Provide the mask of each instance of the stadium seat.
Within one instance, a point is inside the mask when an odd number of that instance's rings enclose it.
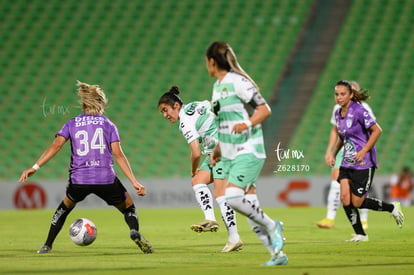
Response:
[[[306,157],[304,161],[312,167],[314,174],[329,174],[329,170],[323,160],[330,126],[329,121],[333,104],[333,85],[340,79],[356,80],[365,88],[369,90],[372,98],[368,102],[371,106],[383,130],[383,134],[377,144],[378,157],[380,168],[378,172],[384,174],[390,174],[400,169],[408,160],[413,158],[413,154],[410,148],[414,129],[411,125],[414,100],[410,93],[413,83],[412,73],[414,66],[413,49],[414,37],[411,28],[414,17],[414,5],[409,1],[400,1],[394,2],[382,1],[353,1],[349,14],[337,39],[336,45],[315,90],[302,121],[298,127],[289,146],[294,148],[306,144],[317,144],[319,145],[306,147]],[[375,15],[379,13],[385,15],[380,17]],[[315,109],[323,111],[317,113]]]
[[[4,1],[0,10],[3,30],[0,34],[3,55],[8,57],[0,59],[2,82],[6,88],[2,99],[0,111],[6,131],[1,131],[2,154],[13,161],[4,162],[0,170],[1,177],[15,179],[22,169],[31,165],[51,142],[54,135],[66,121],[80,112],[76,96],[76,80],[102,85],[109,99],[106,113],[118,126],[125,151],[136,173],[141,177],[156,177],[189,176],[188,148],[177,127],[169,125],[160,115],[156,106],[159,96],[175,83],[182,88],[183,101],[210,99],[213,79],[209,78],[205,69],[204,56],[206,47],[214,40],[226,40],[231,43],[238,55],[240,62],[260,86],[265,97],[269,96],[291,48],[303,24],[310,7],[311,1],[300,2],[287,0],[275,1],[249,1],[239,0],[223,1],[199,0],[165,1],[161,0],[141,1],[86,0],[82,1],[70,0],[62,2],[47,1]],[[56,179],[66,177],[69,160],[69,151],[55,156],[53,161],[38,174],[38,178]],[[51,108],[45,117],[42,105],[45,102]],[[58,113],[58,107],[68,108],[69,113]]]

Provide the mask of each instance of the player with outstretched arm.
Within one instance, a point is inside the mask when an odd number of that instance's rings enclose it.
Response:
[[[223,169],[220,161],[213,167],[210,166],[210,154],[214,148],[218,140],[217,133],[217,125],[214,114],[210,111],[212,107],[208,101],[197,101],[184,104],[179,95],[180,92],[178,86],[172,86],[170,90],[161,96],[158,103],[158,107],[164,118],[168,120],[172,123],[179,122],[179,128],[184,137],[189,145],[191,152],[191,167],[192,185],[196,199],[204,213],[205,220],[199,223],[191,225],[191,229],[197,232],[217,231],[218,225],[215,218],[212,196],[210,191],[207,185],[214,182],[214,196],[218,205],[228,232],[228,241],[221,252],[228,252],[240,250],[243,244],[238,233],[236,221],[236,214],[232,208],[226,203],[224,194],[226,185]],[[201,154],[208,156],[201,162]]]
[[[130,237],[145,254],[153,252],[151,244],[139,233],[139,223],[134,203],[127,191],[118,178],[113,168],[113,156],[122,171],[132,184],[139,196],[146,196],[146,189],[135,178],[128,161],[122,150],[118,131],[116,125],[103,115],[107,99],[105,93],[99,86],[86,84],[78,81],[78,94],[81,100],[81,106],[83,113],[69,120],[56,135],[55,140],[44,152],[32,167],[22,171],[19,181],[24,182],[57,154],[65,143],[70,140],[72,154],[69,172],[69,181],[64,198],[54,213],[48,235],[45,244],[36,252],[41,253],[51,253],[53,243],[65,222],[66,218],[76,205],[91,193],[95,194],[102,199],[109,205],[115,206],[124,216],[125,221],[130,229]]]

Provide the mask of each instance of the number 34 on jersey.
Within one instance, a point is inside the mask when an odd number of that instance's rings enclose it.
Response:
[[[92,137],[90,137],[88,132],[84,130],[80,130],[75,133],[75,139],[79,141],[79,146],[76,150],[76,153],[80,156],[85,156],[89,154],[91,150],[99,150],[99,154],[104,154],[106,147],[102,128],[96,128],[95,132],[93,133]],[[90,161],[88,165],[93,166],[99,165],[99,161]]]

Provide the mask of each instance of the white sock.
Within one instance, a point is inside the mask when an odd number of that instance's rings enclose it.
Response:
[[[200,206],[200,207],[204,213],[205,219],[206,220],[216,221],[216,220],[214,212],[213,201],[212,195],[207,185],[205,184],[197,184],[193,186],[193,189],[195,193],[195,197]]]
[[[361,222],[367,222],[368,220],[368,210],[370,209],[362,208],[360,209],[359,210],[360,214],[360,218]]]
[[[327,218],[334,220],[335,219],[337,210],[341,204],[340,197],[340,185],[336,180],[332,180],[331,182],[327,200]]]
[[[216,198],[216,201],[219,206],[223,221],[227,229],[228,233],[228,241],[232,243],[236,243],[240,241],[240,237],[238,233],[236,219],[236,212],[228,205],[226,201],[225,196],[221,196],[221,197]]]
[[[271,254],[272,256],[274,252],[274,251],[271,244],[270,239],[265,228],[256,223],[252,220],[248,218],[247,219],[253,231],[257,236],[258,238]],[[260,207],[259,202],[256,194],[246,194],[245,197],[248,200],[257,207]]]
[[[275,230],[276,226],[275,222],[266,214],[263,211],[260,207],[257,207],[245,198],[244,190],[236,187],[227,187],[225,192],[228,205],[238,212],[252,220],[256,223],[265,228],[267,232],[272,232]]]

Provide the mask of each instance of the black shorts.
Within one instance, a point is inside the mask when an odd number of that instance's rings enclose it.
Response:
[[[338,183],[342,179],[349,179],[350,181],[350,186],[353,194],[359,197],[366,195],[366,194],[369,190],[374,176],[375,170],[375,168],[371,168],[362,170],[358,170],[342,167],[340,167],[338,179]]]
[[[125,201],[127,191],[118,178],[116,177],[113,184],[95,184],[91,185],[81,184],[73,184],[70,180],[66,190],[66,194],[69,199],[76,203],[81,201],[85,199],[88,195],[92,194],[96,195],[102,199],[109,205],[117,205]]]

